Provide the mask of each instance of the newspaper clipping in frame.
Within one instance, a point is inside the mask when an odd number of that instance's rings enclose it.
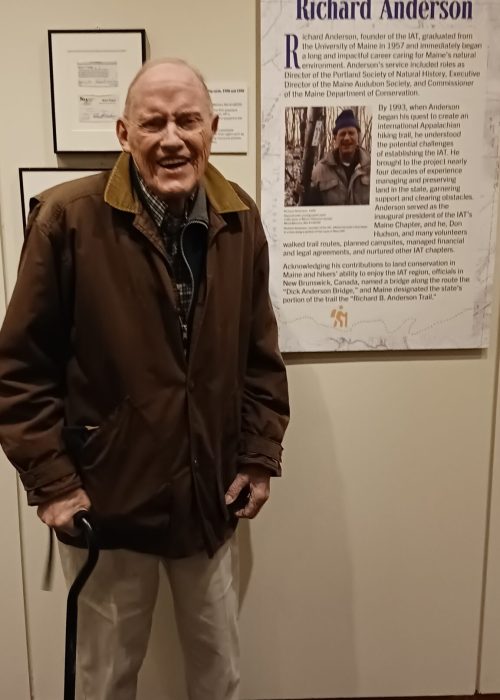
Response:
[[[262,89],[262,213],[269,243],[271,263],[271,292],[280,328],[281,346],[285,352],[302,351],[482,348],[488,345],[496,229],[500,103],[500,2],[477,0],[280,0],[261,0]]]

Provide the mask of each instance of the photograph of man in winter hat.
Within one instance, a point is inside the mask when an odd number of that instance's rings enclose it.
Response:
[[[292,142],[295,134],[299,134],[299,149],[296,143],[290,159],[290,143],[287,139],[287,148],[285,182],[285,206],[352,205],[368,205],[370,201],[370,180],[371,114],[366,107],[352,107],[340,109],[329,108],[288,108],[286,116],[286,138],[291,137]]]

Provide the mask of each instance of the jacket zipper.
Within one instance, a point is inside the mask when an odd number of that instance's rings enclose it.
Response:
[[[194,277],[192,270],[185,255],[183,243],[185,231],[189,225],[194,224],[200,224],[206,227],[206,223],[202,220],[190,219],[186,224],[183,229],[181,233],[180,241],[180,245],[182,257],[189,272],[191,279],[191,290],[190,301],[187,315],[186,320],[186,324],[188,324],[194,299],[195,284]]]
[[[348,185],[348,196],[349,200],[353,200],[353,192],[354,182],[363,174],[360,172],[362,168],[360,163],[358,163],[355,168]]]

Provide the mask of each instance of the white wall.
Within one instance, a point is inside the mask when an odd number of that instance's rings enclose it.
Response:
[[[293,416],[286,442],[286,478],[273,483],[272,501],[251,527],[241,527],[243,589],[242,612],[243,697],[256,699],[379,695],[468,694],[475,689],[495,381],[497,324],[495,315],[492,346],[488,352],[351,354],[288,358]],[[215,159],[216,165],[255,195],[256,190],[255,117],[256,91],[256,2],[251,0],[178,3],[89,0],[77,6],[60,1],[12,3],[0,27],[0,60],[3,67],[2,99],[13,108],[3,112],[0,133],[0,194],[8,288],[12,289],[22,234],[17,172],[19,166],[55,166],[57,161],[52,151],[46,29],[146,27],[153,56],[182,55],[198,65],[209,80],[246,80],[250,87],[250,155]],[[39,591],[46,535],[33,512],[22,508],[34,700],[51,700],[61,696],[63,591],[59,575],[52,595]],[[183,699],[178,653],[166,590],[157,610],[152,644],[141,681],[140,700]],[[66,165],[101,166],[106,160],[72,157],[60,161]],[[12,478],[10,492],[0,491],[0,500],[16,510]],[[5,643],[3,630],[0,636],[0,659]],[[19,584],[13,580],[7,590],[16,591]]]

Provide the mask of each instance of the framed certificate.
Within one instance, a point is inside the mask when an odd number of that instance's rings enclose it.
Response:
[[[116,120],[122,113],[128,86],[146,58],[146,34],[144,29],[131,30],[48,30],[54,152],[59,153],[86,152],[116,152],[121,150],[115,132]]]
[[[32,197],[54,186],[62,183],[102,172],[102,170],[89,169],[51,168],[20,168],[19,173],[23,226],[23,231],[25,230],[30,209],[30,201]]]

